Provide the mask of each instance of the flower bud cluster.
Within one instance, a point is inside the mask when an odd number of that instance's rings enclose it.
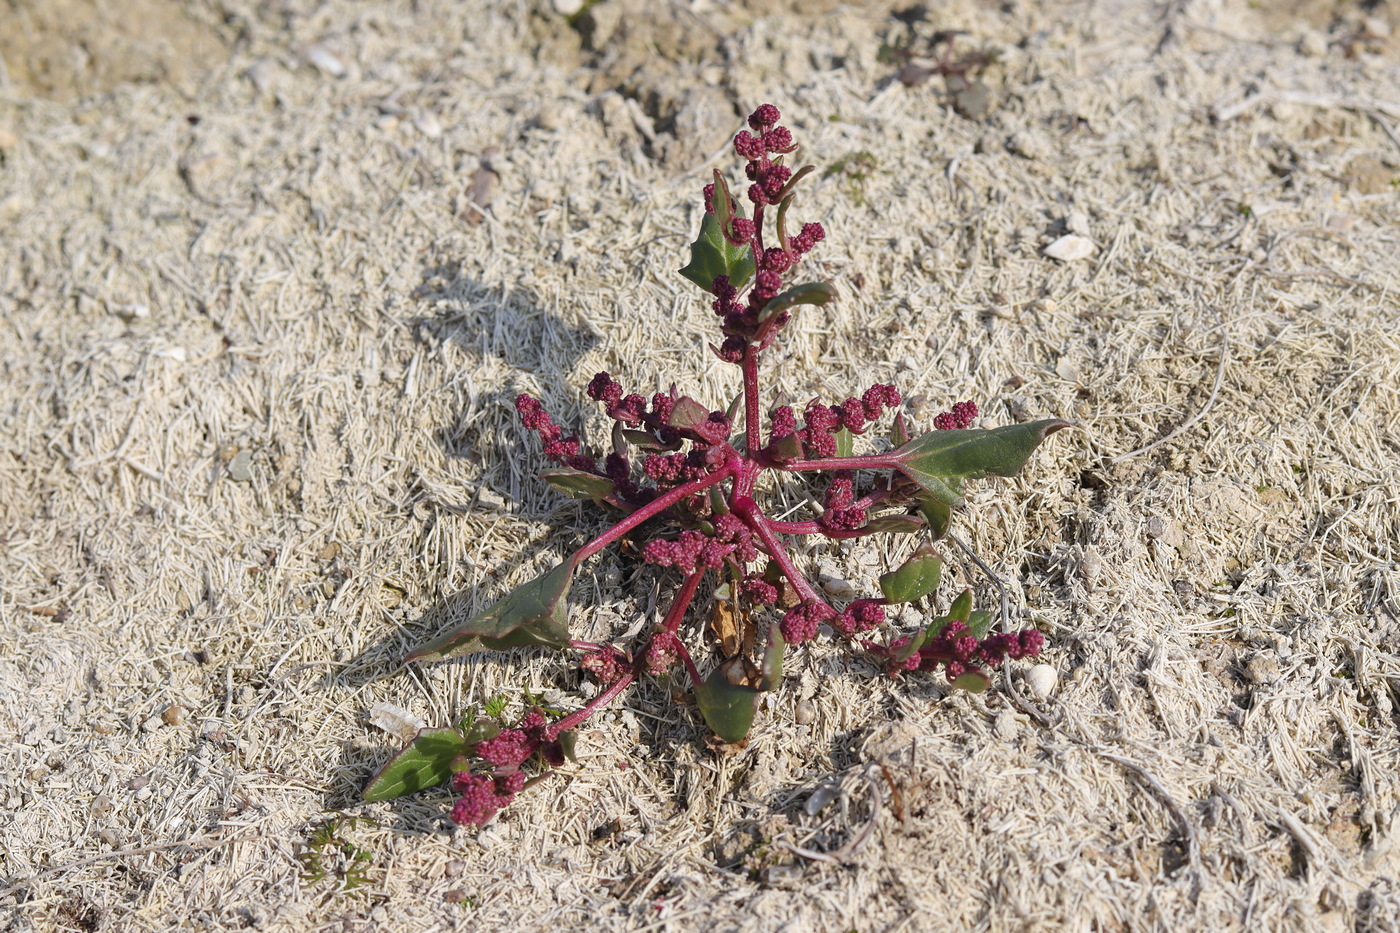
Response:
[[[701,568],[718,570],[728,558],[742,565],[757,559],[758,552],[749,529],[741,520],[731,514],[718,517],[713,524],[711,533],[693,529],[682,531],[675,540],[657,539],[648,542],[642,549],[643,559],[650,563],[677,568],[688,575]]]
[[[711,286],[714,311],[724,319],[723,330],[728,336],[717,352],[721,359],[739,363],[758,328],[760,312],[782,289],[785,274],[826,235],[821,223],[805,223],[800,232],[790,238],[779,224],[780,245],[763,249],[762,211],[766,206],[779,205],[789,197],[795,176],[792,169],[782,163],[782,157],[797,148],[788,128],[776,125],[781,116],[775,105],[763,104],[748,117],[749,130],[741,131],[734,139],[735,152],[746,161],[745,173],[750,182],[746,195],[754,206],[754,219],[733,216],[723,235],[733,244],[751,246],[755,261],[754,283],[745,301],[740,302],[738,290],[725,275],[716,277]],[[714,184],[704,187],[705,212],[716,214]],[[785,323],[789,312],[782,312],[777,327]],[[731,203],[731,215],[736,213],[737,205]]]
[[[537,432],[540,436],[545,457],[560,465],[590,472],[597,472],[596,460],[580,454],[580,442],[576,436],[565,437],[538,400],[526,394],[516,396],[515,406],[526,428]]]
[[[787,643],[791,645],[816,638],[820,623],[831,620],[835,615],[834,610],[823,602],[815,601],[808,601],[792,608],[785,615],[780,624],[782,634]]]
[[[902,400],[899,391],[892,385],[874,384],[864,392],[861,398],[850,397],[838,405],[828,406],[813,398],[804,409],[804,427],[799,431],[796,426],[796,418],[791,406],[780,406],[771,416],[771,442],[777,442],[796,434],[809,456],[830,457],[835,455],[837,447],[835,434],[844,427],[853,434],[863,434],[870,423],[882,417],[886,409],[898,406]]]
[[[899,661],[900,650],[909,644],[909,637],[892,641],[888,646],[880,646],[868,641],[863,643],[873,654],[886,659],[887,672],[893,677],[904,671],[934,671],[943,665],[947,681],[952,682],[967,673],[984,673],[983,667],[996,669],[1007,659],[1018,660],[1038,655],[1044,643],[1043,634],[1034,628],[1011,633],[995,633],[978,640],[963,621],[949,621],[943,629],[904,661]]]
[[[548,736],[548,723],[542,710],[536,707],[527,713],[514,728],[503,730],[494,737],[478,742],[474,749],[475,757],[491,767],[489,773],[459,772],[453,776],[452,788],[459,796],[450,814],[452,820],[460,826],[478,828],[484,825],[501,809],[510,804],[526,783],[525,775],[519,767],[531,757],[537,755],[550,767],[562,765],[564,758],[562,745]]]
[[[947,430],[964,429],[970,426],[979,415],[978,405],[971,401],[963,401],[954,405],[952,410],[938,415],[934,421],[934,427],[938,430]]]

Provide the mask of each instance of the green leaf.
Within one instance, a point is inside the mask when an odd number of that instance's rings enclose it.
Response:
[[[645,452],[657,452],[675,450],[681,446],[679,441],[668,443],[664,442],[648,431],[632,429],[624,429],[621,433],[627,442],[638,449]]]
[[[972,611],[972,594],[970,590],[964,590],[954,601],[950,607],[947,615],[949,620],[959,621],[966,623]]]
[[[463,741],[471,745],[494,738],[500,734],[501,728],[499,724],[491,719],[477,719],[463,734]]]
[[[850,430],[844,426],[835,433],[836,449],[835,457],[849,457],[854,455],[854,436]]]
[[[982,693],[990,686],[990,680],[985,674],[979,671],[968,671],[957,678],[950,684],[954,687],[973,693]]]
[[[796,286],[777,295],[767,303],[759,313],[758,320],[761,325],[781,313],[801,304],[823,306],[835,298],[835,289],[828,282],[815,282]]]
[[[754,720],[759,693],[754,687],[741,683],[731,683],[728,675],[729,667],[727,663],[715,669],[704,683],[695,686],[695,694],[697,705],[706,723],[714,733],[726,742],[733,743],[745,739]],[[730,660],[742,661],[742,657]]]
[[[993,429],[972,429],[933,431],[905,443],[890,456],[893,465],[932,496],[950,506],[959,504],[962,496],[964,479],[979,479],[989,473],[1010,477],[1021,469],[1035,449],[1052,433],[1072,425],[1068,422],[1050,419],[1030,423],[1005,426]]]
[[[932,540],[936,541],[945,536],[951,523],[951,506],[947,503],[928,493],[921,493],[917,498],[918,509],[924,517],[931,534]]]
[[[444,783],[453,774],[453,762],[458,756],[470,753],[470,747],[456,729],[424,729],[419,731],[406,747],[389,760],[373,777],[363,791],[364,800],[375,801],[391,799]]]
[[[542,478],[553,487],[571,498],[578,499],[590,498],[601,504],[606,503],[616,494],[616,487],[612,480],[595,474],[573,469],[564,468],[545,471],[541,473]]]
[[[722,275],[729,277],[730,284],[737,289],[742,289],[748,284],[755,272],[755,262],[752,249],[748,244],[734,245],[723,236],[719,222],[714,215],[706,214],[698,238],[691,244],[691,259],[688,265],[678,271],[708,293],[711,289],[715,278]],[[721,197],[717,189],[716,200]]]
[[[879,584],[883,595],[892,604],[913,602],[933,592],[939,584],[943,562],[937,552],[928,544],[920,546],[899,568],[879,576]]]
[[[966,622],[972,635],[980,640],[990,632],[993,621],[992,614],[985,610],[975,610],[969,614]]]
[[[558,735],[557,740],[563,753],[568,760],[572,762],[577,762],[576,753],[577,738],[578,734],[576,730],[566,730]]]
[[[915,516],[905,515],[886,515],[869,520],[862,528],[862,532],[875,533],[914,533],[924,528],[926,523]]]
[[[567,628],[568,614],[566,598],[574,565],[571,558],[538,578],[514,589],[491,607],[452,630],[413,650],[404,660],[442,660],[481,650],[498,650],[513,647],[541,645],[559,648],[567,647],[569,640]]]
[[[770,632],[770,641],[760,664],[761,678],[756,686],[759,691],[768,691],[774,689],[782,679],[782,668],[786,645],[785,641],[779,628],[775,624]]]
[[[893,420],[890,437],[893,444],[896,447],[902,446],[908,439],[906,422],[903,412],[897,412]]]

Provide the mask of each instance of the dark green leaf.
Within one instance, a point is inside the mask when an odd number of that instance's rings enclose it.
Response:
[[[893,444],[896,447],[902,446],[908,439],[906,422],[903,412],[897,412],[893,420],[890,437]]]
[[[596,502],[605,503],[616,494],[615,484],[605,477],[579,470],[563,468],[545,471],[541,473],[542,478],[552,486],[569,497],[577,499],[591,498]]]
[[[458,730],[450,729],[421,729],[404,749],[389,760],[369,782],[362,793],[365,800],[374,801],[391,799],[444,783],[452,776],[454,759],[470,752],[470,748]]]
[[[990,632],[993,620],[991,613],[985,610],[975,610],[970,612],[966,621],[972,635],[980,640]]]
[[[471,745],[494,738],[501,733],[501,726],[492,719],[478,719],[463,733],[463,739],[466,743]]]
[[[938,553],[926,543],[919,548],[898,568],[880,576],[879,583],[882,593],[889,602],[894,604],[913,602],[933,592],[937,587],[941,578],[942,560]]]
[[[869,520],[861,530],[872,533],[914,533],[924,528],[926,523],[922,520],[915,516],[903,515],[886,515]]]
[[[954,601],[947,614],[949,619],[966,623],[972,611],[972,594],[970,590],[964,590]]]
[[[623,429],[622,434],[627,442],[638,449],[645,452],[658,452],[678,449],[681,442],[665,443],[648,431],[632,429]]]
[[[567,628],[568,614],[566,596],[570,586],[574,561],[567,560],[539,578],[517,587],[496,603],[458,627],[415,649],[404,660],[441,660],[481,650],[496,650],[513,647],[540,645],[563,648],[570,642]]]
[[[758,691],[768,691],[774,689],[782,679],[782,668],[786,644],[779,628],[775,624],[770,632],[770,641],[760,664],[761,678],[757,685]]]
[[[710,291],[715,278],[722,275],[729,277],[730,284],[737,289],[744,288],[756,272],[752,248],[748,244],[734,245],[724,237],[715,215],[706,214],[698,238],[692,243],[690,263],[679,271],[684,276],[706,291]]]
[[[828,282],[815,282],[796,286],[779,294],[768,302],[759,313],[758,319],[761,325],[781,313],[801,304],[823,306],[835,298],[835,289]]]
[[[989,473],[1010,477],[1021,469],[1033,451],[1051,434],[1072,425],[1060,420],[1050,419],[1024,424],[1010,425],[988,430],[974,429],[933,431],[907,442],[891,455],[894,465],[911,480],[938,499],[951,506],[961,501],[963,480],[980,478]]]
[[[990,686],[990,680],[985,674],[979,671],[970,671],[961,675],[952,682],[953,687],[973,693],[982,693]]]
[[[924,517],[931,534],[932,540],[937,541],[946,535],[951,522],[951,506],[947,503],[928,493],[921,493],[917,499],[919,510]]]
[[[711,673],[705,682],[694,687],[697,705],[706,723],[717,736],[729,743],[738,742],[747,736],[754,720],[759,691],[749,685],[731,683],[726,674],[726,669],[723,665]]]
[[[558,735],[557,740],[563,753],[568,760],[577,763],[576,752],[577,736],[578,734],[576,730],[566,730]]]

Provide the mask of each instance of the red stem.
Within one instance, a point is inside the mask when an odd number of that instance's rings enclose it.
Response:
[[[546,740],[555,741],[561,733],[569,730],[580,724],[592,715],[597,709],[610,701],[629,686],[636,676],[636,670],[625,671],[621,677],[583,707],[550,726],[546,731]]]
[[[835,457],[810,460],[793,460],[774,464],[775,468],[790,471],[829,471],[897,468],[898,462],[893,453],[847,457]]]
[[[601,550],[641,524],[683,499],[729,478],[735,471],[735,465],[731,462],[705,477],[675,488],[640,508],[596,538],[585,545],[574,555],[573,560],[576,565]]]
[[[739,499],[733,504],[734,512],[746,521],[759,537],[771,558],[777,563],[792,586],[805,601],[825,602],[799,570],[777,536],[770,520],[758,510],[752,499],[747,498]]]

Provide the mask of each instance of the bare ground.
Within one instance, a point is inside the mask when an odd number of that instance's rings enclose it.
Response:
[[[886,6],[601,2],[572,26],[547,3],[0,1],[0,735],[0,930],[278,929],[961,930],[1394,930],[1400,927],[1400,564],[1400,56],[1394,3],[935,3],[923,14]],[[533,477],[540,457],[509,408],[520,390],[597,430],[580,389],[600,368],[647,392],[673,381],[718,405],[734,392],[733,373],[702,351],[714,318],[677,269],[698,221],[698,191],[745,109],[777,102],[819,169],[799,208],[831,233],[813,257],[842,293],[835,312],[801,321],[773,372],[786,398],[841,397],[876,380],[897,382],[923,419],[961,397],[979,399],[989,424],[1054,415],[1075,419],[1016,480],[981,484],[960,519],[962,536],[1008,587],[1014,624],[1040,627],[1060,683],[1044,703],[1031,700],[1018,670],[975,698],[923,679],[892,683],[827,645],[797,651],[744,752],[715,758],[692,711],[648,685],[590,725],[566,777],[534,789],[480,834],[452,828],[444,792],[365,806],[357,792],[395,744],[366,714],[388,701],[431,723],[522,685],[571,706],[592,690],[563,659],[523,653],[400,670],[393,659],[450,614],[480,606],[600,525]],[[605,639],[648,620],[655,578],[609,556],[574,591],[581,634]],[[985,53],[986,106],[957,104],[942,76],[901,84],[899,49],[928,67],[944,29],[963,29],[954,57]],[[903,545],[810,550],[814,570],[867,588]],[[1066,231],[1095,241],[1092,257],[1062,264],[1041,251]],[[995,603],[997,590],[968,562],[951,575]]]

